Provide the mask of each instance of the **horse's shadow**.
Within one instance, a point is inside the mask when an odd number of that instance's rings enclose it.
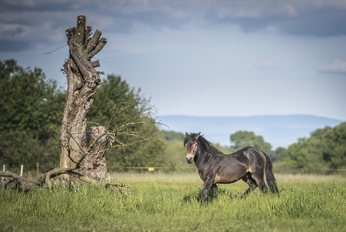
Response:
[[[225,190],[227,189],[219,189],[217,192],[209,191],[207,202],[207,203],[211,203],[212,202],[219,197],[223,195],[228,195],[229,199],[231,200],[237,198],[238,198],[241,196],[237,193],[232,192]],[[202,194],[203,188],[200,188],[195,191],[194,192],[185,194],[182,201],[185,203],[191,203],[196,201],[200,203],[202,203],[201,198],[202,200]]]

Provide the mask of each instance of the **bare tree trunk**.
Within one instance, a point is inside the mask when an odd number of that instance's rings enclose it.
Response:
[[[91,163],[100,163],[100,159],[94,162],[93,158],[97,158],[95,154],[102,154],[104,165],[102,171],[98,170],[101,175],[97,175],[96,172],[91,175],[96,179],[104,179],[107,171],[105,161],[104,148],[108,142],[107,135],[104,135],[104,139],[95,139],[96,143],[103,143],[96,146],[93,144],[92,150],[88,146],[86,134],[87,120],[86,115],[90,108],[93,102],[93,96],[96,92],[96,88],[100,83],[99,71],[98,73],[95,68],[100,66],[99,61],[91,61],[91,58],[101,50],[107,42],[105,38],[101,38],[101,32],[97,29],[91,38],[91,27],[86,27],[86,17],[81,15],[77,17],[77,26],[66,30],[66,35],[68,39],[68,44],[70,52],[69,59],[65,62],[64,67],[67,77],[68,85],[66,101],[62,122],[60,139],[62,146],[60,161],[60,169],[71,168],[77,168],[83,174],[89,176],[91,169],[85,167],[97,167]],[[104,133],[107,131],[104,129]],[[82,162],[78,162],[82,159]]]

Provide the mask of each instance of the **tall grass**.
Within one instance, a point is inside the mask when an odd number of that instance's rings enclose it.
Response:
[[[220,195],[201,207],[199,203],[202,182],[196,174],[127,174],[123,173],[115,175],[111,178],[129,185],[130,194],[114,189],[106,189],[102,184],[77,184],[67,187],[57,186],[52,193],[46,189],[39,189],[29,193],[20,193],[9,190],[0,190],[0,231],[343,231],[346,225],[345,219],[346,215],[346,180],[338,177],[308,176],[277,176],[280,193],[280,198],[270,194],[263,196],[258,189],[251,193],[247,199],[239,199],[240,195],[248,188],[245,183],[238,182],[230,185],[220,185]]]

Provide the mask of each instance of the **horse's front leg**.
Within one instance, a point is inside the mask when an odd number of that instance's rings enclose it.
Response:
[[[201,200],[201,204],[205,204],[204,203],[208,198],[209,192],[214,183],[214,178],[210,177],[208,177],[206,181],[204,183],[204,187],[202,193]]]
[[[218,196],[219,193],[217,185],[214,183],[211,187],[211,188],[213,195],[214,196]]]

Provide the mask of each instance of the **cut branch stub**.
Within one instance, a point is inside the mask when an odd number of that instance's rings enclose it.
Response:
[[[97,43],[98,42],[100,38],[102,33],[100,32],[102,31],[96,30],[93,36],[90,40],[87,45],[86,52],[88,53],[96,47]]]
[[[85,41],[86,23],[86,17],[82,15],[79,15],[77,19],[76,34],[74,43],[77,45],[83,45]]]
[[[88,58],[89,59],[90,59],[94,56],[101,50],[103,49],[103,48],[106,44],[107,43],[106,38],[101,38],[100,40],[92,51],[89,53]]]

